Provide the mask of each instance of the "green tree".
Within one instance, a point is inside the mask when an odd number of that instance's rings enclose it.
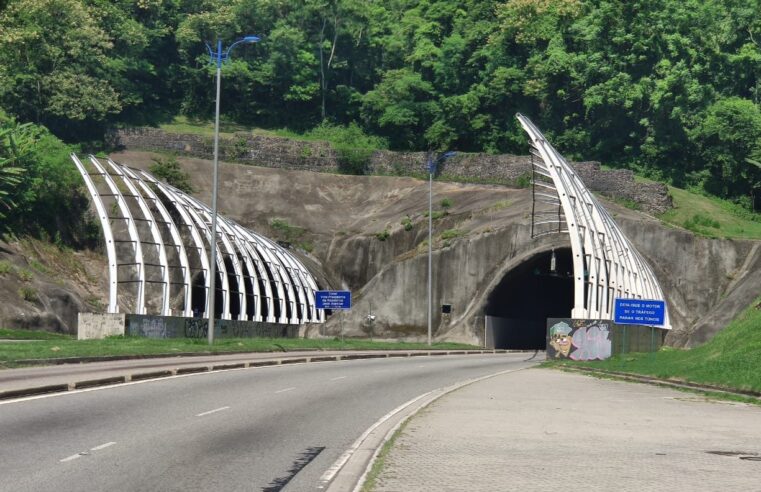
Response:
[[[721,196],[748,196],[752,194],[755,183],[757,169],[753,166],[748,166],[747,159],[761,159],[761,109],[753,102],[742,98],[732,97],[719,100],[708,108],[702,121],[691,133],[691,138],[705,166],[699,173],[704,179],[703,185],[708,192]]]
[[[117,92],[104,75],[110,60],[107,55],[113,47],[113,41],[99,24],[94,8],[76,0],[14,0],[0,15],[0,103],[23,121],[30,120],[60,129],[71,122],[102,121],[108,116],[121,110],[122,102]]]

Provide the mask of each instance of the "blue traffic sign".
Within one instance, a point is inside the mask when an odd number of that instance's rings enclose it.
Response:
[[[614,322],[618,324],[631,324],[651,326],[663,326],[665,322],[665,301],[659,300],[648,300],[634,299],[614,298]]]
[[[316,306],[318,309],[347,310],[351,308],[351,291],[315,291]]]

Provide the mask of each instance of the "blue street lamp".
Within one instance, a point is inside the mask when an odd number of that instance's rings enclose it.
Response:
[[[218,152],[220,109],[221,75],[221,67],[223,62],[228,60],[232,49],[239,44],[250,44],[258,42],[260,38],[256,36],[250,35],[233,42],[223,53],[222,41],[218,39],[216,52],[207,42],[206,47],[210,56],[210,63],[216,66],[216,98],[214,144],[212,207],[212,228],[210,241],[211,245],[210,278],[210,285],[208,294],[208,343],[213,344],[214,335],[216,278],[216,268],[217,250],[216,246],[217,230],[217,201],[218,179]]]
[[[446,160],[457,154],[453,150],[439,154],[435,159],[433,153],[429,153],[427,159],[427,168],[429,175],[429,212],[428,216],[429,220],[428,255],[428,311],[427,315],[428,327],[428,331],[427,342],[430,347],[432,344],[432,179],[437,170],[438,165],[442,163]]]

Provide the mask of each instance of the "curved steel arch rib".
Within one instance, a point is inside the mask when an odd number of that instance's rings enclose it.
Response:
[[[183,290],[181,314],[184,318],[193,316],[193,305],[201,306],[194,297],[192,269],[200,270],[204,275],[203,316],[208,317],[210,288],[208,247],[213,239],[223,246],[217,258],[217,269],[221,277],[222,319],[232,319],[231,296],[236,295],[239,308],[236,319],[284,324],[319,323],[325,320],[324,311],[316,308],[314,292],[317,288],[314,278],[296,257],[270,240],[219,215],[220,230],[216,238],[210,238],[211,210],[207,205],[171,186],[159,181],[149,173],[121,165],[109,159],[106,166],[93,156],[88,157],[94,171],[90,172],[74,153],[71,158],[82,176],[95,205],[104,231],[109,267],[109,313],[118,313],[119,286],[125,282],[138,285],[134,308],[135,314],[148,314],[146,283],[163,283],[159,301],[158,314],[171,315],[171,285],[181,285]],[[126,234],[134,248],[123,263],[118,262],[126,250],[118,250],[111,221],[123,221],[126,227],[116,228],[122,238]],[[135,267],[137,280],[120,280],[118,267],[128,265]],[[152,280],[146,276],[146,267],[160,268],[160,281]],[[144,252],[154,252],[152,248],[144,249],[143,245],[155,246],[156,265],[145,259]],[[104,196],[113,198],[112,217],[103,201]],[[140,233],[149,230],[149,239],[141,239]],[[107,186],[107,192],[98,191],[98,184]],[[230,283],[237,285],[237,292],[230,289]],[[169,251],[177,252],[170,259]]]
[[[525,115],[517,114],[517,118],[529,136],[533,154],[542,160],[538,173],[553,183],[541,183],[543,190],[540,196],[543,203],[559,204],[564,218],[560,218],[560,209],[557,219],[540,223],[550,225],[553,229],[535,234],[567,232],[571,243],[574,277],[574,305],[571,316],[575,318],[600,319],[613,319],[614,297],[665,300],[663,292],[653,272],[605,209],[585,186],[576,172],[548,141],[537,127]],[[667,309],[663,328],[671,329]]]

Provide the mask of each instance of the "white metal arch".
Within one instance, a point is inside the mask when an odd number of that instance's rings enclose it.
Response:
[[[109,266],[109,312],[118,312],[118,298],[120,282],[118,272],[119,265],[131,265],[137,268],[138,295],[135,304],[135,313],[147,314],[145,286],[147,282],[157,282],[156,277],[146,278],[146,266],[161,268],[161,281],[164,285],[161,294],[159,314],[171,314],[172,279],[181,279],[183,294],[182,317],[193,317],[193,292],[192,268],[189,251],[195,251],[205,280],[204,317],[208,316],[210,289],[208,245],[214,240],[223,246],[224,254],[216,257],[223,299],[221,306],[223,319],[232,319],[228,277],[235,276],[240,312],[237,319],[284,324],[325,322],[324,310],[315,307],[316,281],[296,257],[267,238],[245,228],[227,218],[219,217],[220,230],[217,238],[210,238],[211,209],[205,204],[167,184],[161,182],[145,171],[129,168],[108,159],[109,172],[93,155],[89,159],[96,171],[91,173],[75,154],[71,158],[82,176],[92,197],[103,227]],[[128,263],[119,263],[119,253],[110,220],[125,220],[129,243],[134,244],[135,250]],[[155,245],[159,264],[146,263],[144,244]],[[116,202],[112,210],[119,215],[110,218],[102,196],[112,196]],[[147,223],[151,240],[140,239],[141,228],[135,227],[138,220]],[[101,176],[110,193],[100,193],[92,176]],[[126,198],[134,198],[139,212],[131,210]],[[171,247],[177,254],[170,265],[168,251]],[[229,258],[234,272],[228,272],[225,256]],[[181,275],[169,274],[179,268]],[[166,229],[159,228],[158,224],[166,225]],[[176,216],[182,224],[176,224]]]
[[[194,221],[188,213],[178,197],[174,191],[175,189],[158,181],[149,174],[143,171],[139,171],[147,182],[155,186],[168,200],[180,217],[183,223],[182,225],[188,229],[193,243],[192,249],[196,252],[204,278],[205,297],[203,314],[202,312],[201,316],[208,317],[210,281],[209,270],[209,256],[203,240],[199,231]]]
[[[168,229],[179,259],[181,273],[183,281],[183,305],[182,316],[187,317],[192,316],[191,293],[191,288],[192,282],[189,262],[186,249],[179,231],[165,206],[156,194],[141,176],[135,171],[122,165],[123,171],[133,180],[139,185],[148,200],[151,200],[161,216],[163,223]],[[169,265],[170,270],[177,267]]]
[[[110,158],[107,161],[115,176],[118,176],[127,187],[130,193],[136,201],[143,217],[149,228],[153,242],[152,243],[157,249],[159,260],[159,265],[150,265],[145,261],[144,266],[155,266],[161,269],[162,285],[162,291],[161,314],[165,316],[170,316],[170,298],[169,294],[170,280],[170,271],[165,246],[155,218],[144,198],[132,181],[126,174],[123,168],[117,165]],[[147,278],[145,282],[150,282]]]
[[[119,313],[117,298],[118,286],[118,278],[117,257],[115,249],[114,239],[110,224],[110,220],[97,188],[85,167],[76,155],[72,153],[70,156],[75,165],[82,176],[88,190],[93,199],[104,234],[105,243],[109,273],[109,303],[107,309],[109,313]]]
[[[528,118],[518,113],[517,118],[529,136],[533,154],[541,159],[543,165],[538,166],[538,174],[550,179],[553,184],[541,183],[541,188],[551,190],[538,196],[546,203],[558,204],[565,218],[549,219],[538,223],[554,226],[548,233],[568,232],[571,244],[574,274],[574,304],[572,318],[613,319],[613,297],[665,300],[663,292],[653,272],[605,209],[586,187],[575,171]],[[664,328],[670,329],[670,321],[666,312]],[[567,227],[566,231],[561,228],[563,220]]]
[[[146,314],[145,297],[146,280],[145,269],[145,264],[143,255],[141,239],[140,239],[133,216],[124,196],[110,175],[106,170],[94,156],[89,156],[89,160],[103,178],[111,192],[110,195],[114,198],[123,219],[126,223],[128,232],[130,239],[128,242],[132,243],[134,248],[134,263],[117,263],[117,266],[134,266],[137,271],[137,292],[135,304],[135,308],[136,314]]]

